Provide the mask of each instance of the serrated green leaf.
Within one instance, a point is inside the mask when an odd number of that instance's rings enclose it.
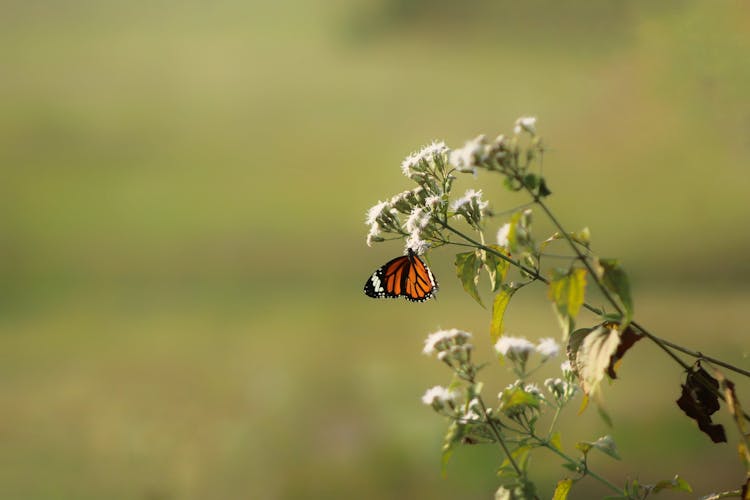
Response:
[[[549,442],[549,444],[554,448],[559,451],[562,451],[561,435],[560,432],[556,432],[550,437]]]
[[[490,252],[482,251],[483,263],[488,273],[490,280],[493,293],[494,292],[498,291],[501,287],[507,275],[510,266],[509,262]],[[487,245],[492,249],[504,255],[508,255],[506,251],[499,245]]]
[[[586,282],[586,270],[581,268],[575,268],[568,271],[558,271],[554,272],[548,287],[548,296],[556,306],[558,314],[563,318],[575,319],[584,301]]]
[[[481,265],[481,261],[478,257],[477,252],[473,252],[460,253],[456,255],[455,263],[457,275],[465,291],[484,308],[484,305],[479,295],[477,287],[479,278],[479,270]]]
[[[552,500],[566,500],[567,498],[573,483],[571,479],[565,479],[559,481],[554,492]]]
[[[527,406],[535,408],[539,408],[540,403],[540,399],[536,396],[523,390],[521,387],[514,387],[512,388],[506,389],[501,393],[500,400],[500,408],[505,411],[521,406]]]
[[[677,475],[671,480],[663,480],[658,482],[654,487],[653,492],[656,493],[663,490],[668,490],[683,491],[691,493],[693,490],[690,484],[678,475]]]
[[[604,325],[601,325],[595,329],[580,329],[571,334],[567,349],[572,368],[578,376],[581,387],[586,395],[596,394],[600,384],[607,372],[612,355],[616,352],[620,339],[618,330],[614,328],[609,328]]]
[[[596,449],[617,460],[621,460],[616,448],[615,442],[611,436],[606,435],[593,442],[579,442],[575,446],[585,454],[592,449]]]
[[[629,282],[627,275],[617,259],[598,259],[596,263],[596,268],[598,277],[609,291],[616,295],[625,310],[626,317],[624,322],[626,326],[632,318],[634,311]]]
[[[502,290],[498,293],[496,295],[493,301],[492,318],[490,328],[490,333],[491,341],[493,345],[497,342],[504,332],[504,315],[510,300],[513,295],[517,290],[517,288],[507,285],[503,285]]]

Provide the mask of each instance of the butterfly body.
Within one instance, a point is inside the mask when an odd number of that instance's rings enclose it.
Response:
[[[432,273],[425,263],[410,249],[407,254],[393,259],[375,271],[365,283],[364,288],[365,295],[375,298],[392,298],[403,297],[410,301],[422,302],[432,297],[438,289],[438,285]]]

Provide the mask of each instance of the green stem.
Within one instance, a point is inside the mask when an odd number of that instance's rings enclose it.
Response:
[[[664,339],[660,339],[664,344],[683,353],[696,358],[705,360],[713,364],[718,365],[750,378],[750,371],[737,367],[715,358],[706,355],[698,351],[694,351]],[[646,329],[646,328],[634,321],[630,323],[645,335],[651,335]]]
[[[554,427],[556,423],[561,412],[562,406],[558,405],[554,415],[549,427],[549,429],[547,435],[547,441],[551,438]]]
[[[670,348],[696,358],[705,360],[744,376],[750,377],[750,371],[738,367],[702,353],[661,338],[651,333],[639,323],[632,321],[631,325],[637,329],[640,333],[646,336],[656,344],[684,369],[690,369],[687,364],[673,353]],[[549,285],[549,280],[534,270],[500,252],[477,241],[446,223],[441,221],[442,226],[470,243],[475,247],[486,251],[522,270],[535,279]],[[542,201],[536,201],[549,215],[560,231],[571,241],[568,234]],[[604,315],[602,310],[584,301],[583,307],[598,316]],[[582,260],[596,280],[596,276],[584,256]],[[611,296],[605,292],[611,303],[622,313],[619,307]],[[582,255],[578,249],[577,254]]]
[[[575,465],[579,465],[580,463],[568,455],[554,447],[548,442],[539,438],[538,436],[532,434],[532,437],[536,439],[541,445],[555,453],[569,463]],[[603,477],[590,470],[586,465],[583,472],[583,476],[587,475],[599,481],[620,495],[624,495],[624,491]]]
[[[631,321],[631,325],[653,342],[686,371],[691,367],[671,351],[670,347],[691,356],[709,361],[742,375],[750,377],[750,372],[712,357],[707,356],[656,336],[650,332],[644,327],[635,321]],[[460,231],[441,221],[442,226],[470,243],[475,247],[486,251],[492,254],[529,274],[531,277],[549,285],[549,280],[534,270],[500,252],[477,241]],[[561,233],[565,235],[569,242],[572,242],[568,234],[542,201],[535,196],[536,201],[550,217]],[[587,260],[584,256],[582,260],[600,288],[604,289]],[[583,307],[599,316],[603,315],[603,310],[584,302]],[[707,389],[724,401],[726,400],[723,394],[710,385],[706,385]],[[622,314],[620,307],[605,290],[605,295],[615,308]],[[571,243],[577,254],[581,255],[579,250]],[[746,418],[750,419],[750,415],[744,412]]]
[[[625,313],[598,276],[588,259],[580,250],[562,225],[543,201],[528,188],[526,188],[529,193],[534,199],[537,205],[542,209],[564,237],[573,251],[586,268],[600,291],[611,305],[616,309],[620,316],[624,316]],[[660,338],[634,325],[639,330],[657,345],[685,370],[689,370],[689,365],[671,351]]]
[[[481,408],[485,419],[506,456],[519,477],[523,477],[523,473],[513,457],[504,440],[500,432],[496,427],[491,419],[486,406],[481,396],[476,396]]]
[[[587,257],[583,255],[569,234],[542,200],[529,189],[526,188],[527,192],[532,196],[536,204],[542,209],[557,228],[564,236],[572,250],[573,250],[592,276],[597,286],[607,300],[618,312],[621,316],[625,313],[609,292],[595,272]],[[652,341],[685,370],[689,370],[690,366],[673,352],[669,345],[677,345],[670,342],[669,343],[653,334],[636,322],[631,321],[631,325]],[[728,363],[720,362],[720,365],[746,376],[750,376],[750,372],[733,366]],[[711,392],[724,401],[726,401],[725,396],[719,391],[709,384],[702,384]],[[680,347],[679,351],[685,353],[690,350]]]
[[[550,281],[545,278],[536,271],[526,266],[519,261],[515,260],[500,252],[477,241],[446,223],[441,221],[443,227],[470,242],[475,248],[479,248],[488,252],[524,271],[536,279],[548,284]]]

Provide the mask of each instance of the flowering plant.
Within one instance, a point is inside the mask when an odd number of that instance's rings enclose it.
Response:
[[[421,400],[450,422],[443,449],[444,466],[455,448],[461,444],[496,443],[505,459],[498,472],[501,479],[496,499],[540,498],[528,473],[530,453],[544,448],[562,460],[571,475],[559,480],[552,498],[564,500],[575,483],[588,476],[604,484],[618,498],[641,499],[665,489],[693,491],[680,476],[646,485],[630,479],[621,488],[589,468],[587,457],[594,449],[618,460],[616,445],[610,435],[576,444],[575,456],[563,449],[556,425],[560,413],[580,393],[582,412],[592,400],[605,420],[610,420],[601,402],[601,381],[616,378],[618,365],[633,344],[646,337],[687,373],[677,405],[715,442],[727,441],[724,427],[710,420],[722,400],[733,417],[740,435],[740,453],[749,471],[742,488],[721,493],[715,498],[737,495],[750,499],[750,444],[745,430],[747,415],[741,408],[732,383],[718,367],[749,377],[749,371],[658,337],[634,319],[634,304],[626,272],[617,260],[599,257],[593,251],[590,230],[568,231],[544,202],[552,193],[540,171],[545,148],[533,117],[517,119],[513,133],[488,140],[484,134],[466,142],[462,148],[450,149],[444,142],[435,142],[408,156],[401,164],[402,173],[417,185],[373,206],[367,214],[367,245],[393,239],[403,239],[409,263],[396,259],[405,290],[418,290],[409,286],[412,259],[436,248],[450,245],[468,248],[455,256],[456,273],[465,291],[483,306],[478,283],[485,274],[493,297],[489,338],[500,360],[505,360],[516,378],[491,403],[484,399],[478,374],[486,365],[475,364],[471,334],[458,329],[442,330],[428,335],[423,352],[445,364],[454,375],[448,387],[436,386],[426,391]],[[543,284],[561,326],[560,338],[568,359],[560,365],[560,376],[535,382],[532,378],[539,367],[559,355],[561,348],[557,341],[548,337],[533,341],[508,335],[504,327],[505,311],[515,293],[531,284]],[[453,194],[454,183],[461,173],[476,176],[481,172],[500,175],[508,190],[526,193],[531,201],[507,212],[496,211],[480,190],[470,189],[457,198]],[[557,230],[544,239],[537,239],[531,227],[535,208],[548,218]],[[402,283],[383,267],[373,276],[379,288]],[[510,213],[510,217],[496,229],[496,242],[487,241],[487,227],[495,217]],[[554,413],[546,430],[540,430],[540,417],[547,411]],[[607,307],[595,307],[586,300],[593,292]],[[582,310],[594,315],[577,328]],[[419,289],[423,299],[432,296],[433,289]],[[423,286],[436,285],[426,266],[429,278],[422,281]],[[404,295],[400,292],[371,294],[378,297]],[[547,265],[552,258],[567,265]],[[548,253],[551,246],[557,247],[555,255]],[[684,355],[694,359],[692,363],[685,362]]]

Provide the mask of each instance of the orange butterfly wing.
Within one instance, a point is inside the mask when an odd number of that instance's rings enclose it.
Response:
[[[364,290],[365,294],[374,298],[395,298],[402,296],[408,300],[422,302],[432,297],[438,289],[437,282],[429,269],[418,256],[410,250],[408,254],[391,260],[381,267],[377,269],[365,283]]]

